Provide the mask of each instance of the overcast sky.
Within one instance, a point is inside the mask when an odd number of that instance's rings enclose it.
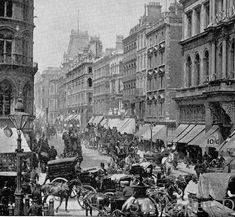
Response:
[[[90,36],[97,35],[101,38],[104,48],[116,46],[115,45],[116,34],[121,34],[127,36],[130,29],[132,27],[138,23],[138,19],[144,14],[144,4],[152,1],[150,0],[35,0],[35,20],[34,20],[36,27],[34,33],[34,61],[39,63],[39,70],[41,71],[49,66],[59,67],[62,61],[63,53],[67,50],[71,29],[77,29],[77,12],[79,9],[80,30],[84,31],[87,30]],[[163,5],[163,9],[175,0],[158,0]]]

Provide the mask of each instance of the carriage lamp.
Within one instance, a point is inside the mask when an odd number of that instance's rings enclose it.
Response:
[[[17,157],[17,183],[15,194],[15,206],[14,215],[20,216],[23,215],[23,203],[22,184],[22,167],[21,158],[23,151],[23,150],[21,147],[21,131],[25,126],[28,120],[30,115],[24,112],[24,108],[23,104],[22,99],[18,99],[18,100],[15,106],[15,112],[9,115],[9,119],[10,119],[14,126],[17,130],[18,134],[17,143],[17,147],[16,151]]]

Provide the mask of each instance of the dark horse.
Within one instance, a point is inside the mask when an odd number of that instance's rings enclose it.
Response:
[[[56,182],[47,184],[45,184],[41,187],[41,191],[42,191],[44,196],[43,203],[43,205],[46,201],[49,195],[52,195],[60,198],[60,202],[57,208],[56,207],[56,212],[58,212],[58,210],[62,203],[64,198],[65,198],[65,211],[67,211],[68,200],[71,194],[73,187],[81,183],[76,179],[73,179],[65,183],[60,183]]]

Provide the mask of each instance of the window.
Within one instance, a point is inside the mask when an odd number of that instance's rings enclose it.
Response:
[[[0,16],[3,17],[12,17],[12,7],[13,5],[11,0],[1,0],[0,3]]]
[[[25,64],[27,64],[28,54],[29,47],[29,43],[28,40],[23,40],[23,46],[22,44],[23,50],[23,59],[24,57],[23,62]]]
[[[205,51],[204,60],[204,73],[207,81],[208,79],[209,81],[209,52],[207,51]]]
[[[195,33],[198,34],[200,33],[201,19],[200,18],[201,14],[200,11],[201,13],[200,9],[201,8],[197,9],[195,12],[196,20],[196,26]]]
[[[200,83],[200,59],[199,54],[196,54],[195,59],[195,85],[197,85],[197,87]]]
[[[188,14],[187,15],[187,36],[190,37],[192,36],[192,12]]]
[[[92,73],[92,67],[88,67],[88,73]]]
[[[164,87],[164,75],[162,76],[160,76],[160,89],[163,89]]]
[[[164,64],[164,51],[161,51],[160,54],[160,63],[161,65]]]
[[[190,87],[192,84],[192,79],[191,81],[192,77],[192,65],[191,58],[189,57],[187,58],[186,67],[186,76],[187,82],[186,83],[187,87]]]
[[[10,106],[11,108],[12,92],[12,87],[9,81],[5,80],[0,83],[0,115],[9,115],[11,111]]]
[[[0,61],[6,63],[10,63],[12,54],[12,41],[10,40],[6,40],[0,39]]]
[[[160,105],[160,116],[164,115],[163,114],[163,102],[161,102]]]
[[[235,68],[235,49],[234,51],[235,47],[235,44],[234,39],[231,46],[230,54],[230,58],[231,62],[230,65],[231,67],[230,74],[229,78],[230,76],[230,79],[234,78]]]

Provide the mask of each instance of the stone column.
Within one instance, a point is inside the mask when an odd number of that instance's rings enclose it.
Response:
[[[210,0],[210,25],[214,25],[215,23],[215,1],[217,0]]]
[[[193,37],[196,33],[196,12],[197,11],[193,10],[192,15],[192,35]]]
[[[223,10],[225,14],[226,18],[227,16],[227,0],[223,0]]]
[[[204,32],[206,19],[205,18],[205,5],[203,4],[201,5],[200,20],[201,24],[200,28],[200,32]]]
[[[226,38],[227,37],[223,38],[222,47],[222,78],[226,78],[227,72],[227,48],[226,50],[227,43]]]
[[[188,15],[184,14],[183,30],[184,30],[183,38],[184,40],[188,38],[188,21],[187,16]]]
[[[204,104],[205,108],[205,118],[206,132],[212,127],[213,119],[209,104],[209,102],[205,102]]]
[[[209,73],[210,77],[210,81],[211,79],[211,77],[216,74],[216,69],[215,65],[216,67],[216,63],[215,59],[216,60],[215,56],[216,54],[215,41],[212,41],[211,44],[211,54],[209,58],[210,58],[210,64],[209,68],[211,69],[209,69],[210,75]]]
[[[184,70],[183,79],[183,83],[184,87],[188,87],[188,81],[187,68],[187,64],[185,59],[184,62],[185,60],[184,65]]]

